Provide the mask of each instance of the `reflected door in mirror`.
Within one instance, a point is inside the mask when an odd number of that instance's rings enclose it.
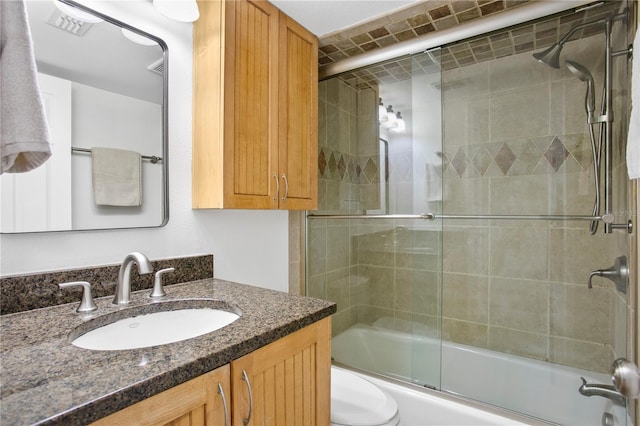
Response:
[[[52,141],[52,157],[40,167],[26,173],[6,174],[0,175],[0,220],[2,232],[31,232],[69,230],[72,224],[71,167],[71,82],[39,73],[38,78]]]

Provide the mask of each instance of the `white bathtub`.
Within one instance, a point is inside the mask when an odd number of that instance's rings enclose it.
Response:
[[[408,382],[414,381],[447,391],[443,398],[437,398],[438,393],[413,389],[388,382],[392,394],[400,399],[402,425],[485,425],[518,424],[514,419],[474,417],[471,421],[467,416],[477,416],[483,410],[466,406],[463,401],[457,403],[448,393],[452,393],[556,424],[583,426],[600,426],[604,412],[612,414],[616,426],[631,425],[625,409],[602,397],[585,397],[577,392],[583,376],[590,382],[610,384],[612,379],[606,375],[459,344],[432,339],[365,325],[357,324],[332,339],[332,356],[335,362],[392,377]]]

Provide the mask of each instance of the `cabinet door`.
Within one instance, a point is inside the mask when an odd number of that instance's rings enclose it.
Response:
[[[318,84],[317,65],[318,42],[315,36],[285,14],[281,13],[280,20],[280,44],[279,49],[281,69],[279,87],[279,134],[279,161],[281,185],[280,208],[292,210],[317,210],[317,169],[318,143],[317,128],[318,124],[317,111],[318,106],[317,93]]]
[[[238,0],[225,3],[225,48],[224,109],[225,113],[224,130],[224,208],[277,208],[277,165],[278,69],[278,32],[279,10],[265,0]]]
[[[234,361],[231,365],[233,401],[233,424],[238,426],[249,425],[259,426],[266,425],[285,426],[328,425],[330,417],[330,318],[326,318]],[[244,423],[248,417],[250,422]]]
[[[226,365],[154,396],[142,401],[93,423],[93,425],[150,425],[193,426],[199,425],[214,426],[221,426],[229,424],[231,412],[230,401],[230,388],[229,375],[230,367]],[[222,388],[226,402],[226,408],[223,402],[223,395],[218,391]]]

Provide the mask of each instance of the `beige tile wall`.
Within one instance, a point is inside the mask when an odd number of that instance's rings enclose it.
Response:
[[[521,222],[479,220],[444,221],[444,233],[425,229],[420,224],[309,220],[308,295],[336,300],[339,309],[334,318],[334,334],[356,323],[381,324],[398,329],[437,335],[440,330],[444,339],[606,373],[613,359],[627,352],[633,308],[629,298],[613,290],[611,282],[596,278],[590,291],[585,284],[590,271],[611,266],[616,256],[629,252],[629,237],[623,233],[588,235],[586,222],[535,221]],[[472,214],[590,214],[594,191],[591,154],[584,114],[585,86],[566,70],[555,71],[534,61],[527,52],[443,72],[444,149],[445,155],[443,213]],[[335,78],[320,83],[320,148],[326,155],[320,173],[320,211],[327,213],[356,213],[380,203],[366,187],[376,188],[379,182],[376,145],[364,142],[376,138],[376,118],[366,112],[377,96],[367,86],[360,92]],[[590,68],[598,82],[602,80],[602,65],[596,53],[603,40],[597,36],[565,46],[564,55]],[[626,169],[622,161],[623,146],[616,149],[615,204],[619,223],[628,216]],[[621,83],[617,88],[616,117],[626,117],[626,85]],[[625,82],[626,66],[617,65],[617,82]],[[409,229],[399,241],[395,229],[402,224]],[[618,119],[617,135],[627,134],[623,121]],[[341,173],[338,158],[346,159]]]
[[[443,241],[443,335],[446,339],[596,371],[608,372],[613,359],[626,351],[627,320],[625,296],[612,289],[612,282],[598,278],[590,291],[586,285],[590,271],[610,266],[616,257],[628,252],[628,237],[622,233],[589,235],[586,222],[511,221],[459,222],[449,221],[445,223]],[[584,110],[585,86],[565,70],[556,71],[537,63],[526,53],[443,72],[444,122],[444,149],[450,161],[445,171],[443,213],[476,214],[590,214],[594,196],[592,162]],[[598,48],[604,40],[597,36],[565,45],[564,54],[590,68],[596,81],[602,81],[602,65]],[[616,172],[616,187],[625,195],[624,166]],[[618,195],[619,211],[625,212],[626,197]],[[506,145],[513,154],[500,156],[498,148]],[[625,117],[624,104],[617,109],[617,117]],[[484,163],[479,151],[490,154]],[[620,213],[618,221],[626,221],[626,213]],[[467,164],[461,161],[461,152],[466,154]],[[623,83],[618,92],[624,94]]]

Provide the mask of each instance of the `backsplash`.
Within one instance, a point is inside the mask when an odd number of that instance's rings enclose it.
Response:
[[[97,298],[114,294],[120,268],[120,264],[89,268],[38,273],[34,274],[0,277],[0,315],[3,315],[79,301],[81,297],[81,289],[67,289],[63,291],[58,288],[58,283],[77,281],[88,281],[91,285],[93,297]],[[163,275],[163,282],[167,285],[204,279],[213,278],[214,268],[214,255],[189,256],[188,257],[152,260],[154,273],[139,275],[135,266],[131,270],[131,279],[132,291],[142,290],[153,286],[155,272],[167,268],[173,267],[176,271]]]

